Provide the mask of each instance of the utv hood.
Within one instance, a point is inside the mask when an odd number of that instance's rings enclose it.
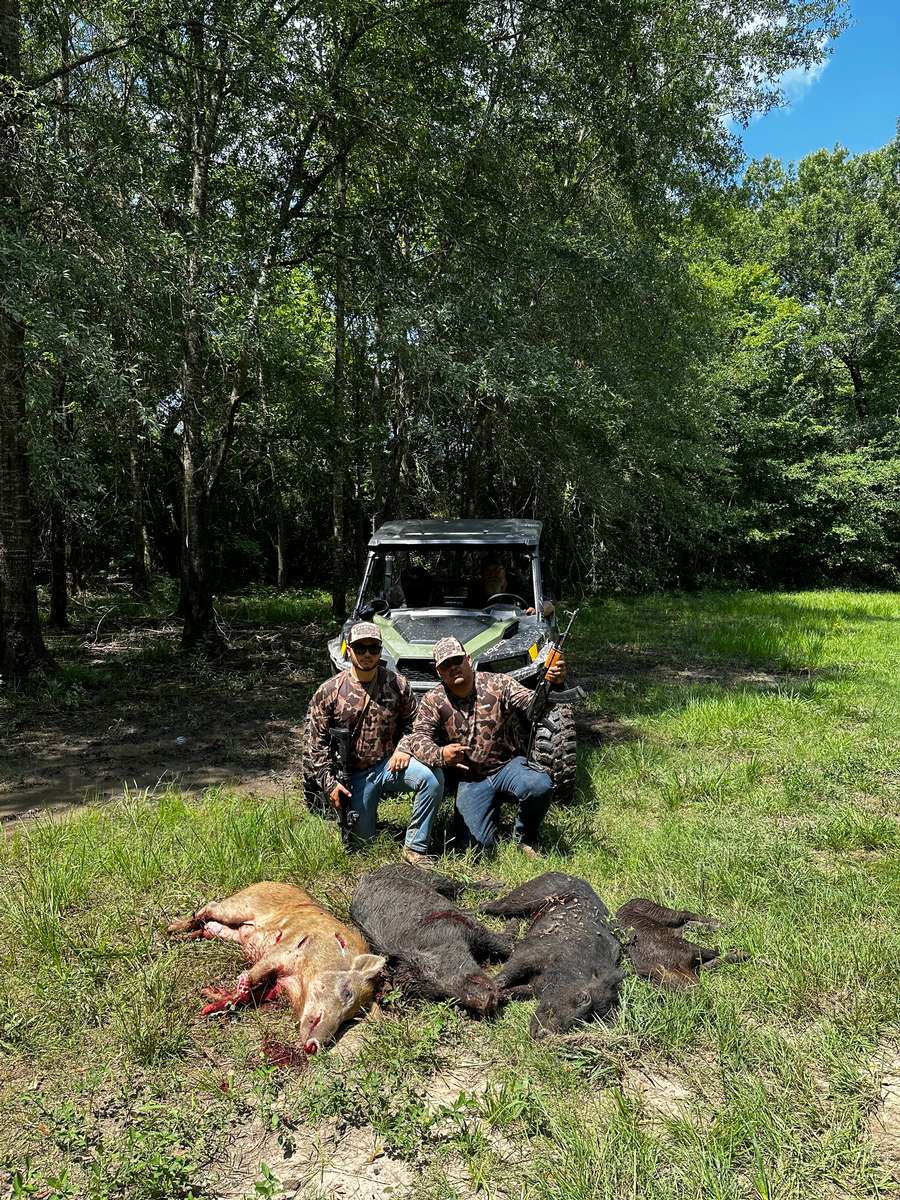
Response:
[[[467,612],[456,609],[441,610],[433,609],[427,612],[396,613],[386,617],[377,614],[374,619],[382,633],[385,649],[395,661],[402,657],[419,658],[430,658],[433,646],[443,637],[452,636],[458,638],[471,656],[477,657],[503,639],[515,633],[518,627],[518,618],[514,616],[503,618],[483,612]]]

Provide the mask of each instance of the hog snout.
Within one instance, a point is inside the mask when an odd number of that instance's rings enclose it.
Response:
[[[529,1025],[530,1036],[536,1040],[543,1040],[554,1034],[561,1034],[567,1032],[575,1023],[574,1019],[570,1020],[561,1019],[549,1008],[539,1008],[533,1015]]]
[[[485,976],[475,975],[467,979],[461,993],[461,1001],[465,1007],[475,1014],[481,1016],[489,1016],[494,1014],[499,1006],[500,1000],[500,993],[494,984]]]
[[[321,1033],[319,1038],[313,1038],[313,1033],[321,1024],[324,1014],[320,1012],[307,1021],[301,1022],[301,1039],[307,1054],[315,1054],[321,1047]]]

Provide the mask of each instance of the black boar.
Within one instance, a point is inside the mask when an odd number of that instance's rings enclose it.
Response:
[[[607,1013],[616,1003],[618,988],[623,976],[617,966],[622,951],[608,925],[609,911],[585,880],[552,871],[522,885],[503,897],[481,905],[481,913],[532,918],[529,928],[494,981],[508,999],[536,997],[539,1002],[529,1028],[534,1038],[568,1031],[576,1024]]]
[[[741,951],[732,951],[722,956],[718,948],[707,948],[685,940],[682,934],[687,925],[702,925],[712,928],[720,927],[720,922],[685,910],[673,910],[643,898],[636,898],[621,906],[616,913],[616,922],[625,937],[625,949],[636,973],[659,985],[675,989],[686,988],[695,985],[700,970],[708,970],[724,962],[745,961],[748,955]]]
[[[352,898],[350,914],[375,950],[388,957],[393,982],[407,995],[431,999],[450,998],[477,1015],[489,1015],[495,1011],[501,998],[498,987],[480,967],[486,960],[506,958],[511,948],[510,939],[485,927],[471,915],[452,903],[465,886],[409,865],[385,866],[362,876]]]

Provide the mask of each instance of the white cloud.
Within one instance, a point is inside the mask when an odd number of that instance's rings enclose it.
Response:
[[[808,67],[801,66],[790,68],[781,75],[777,81],[777,85],[783,93],[789,107],[799,102],[818,80],[828,65],[828,58],[823,60]]]

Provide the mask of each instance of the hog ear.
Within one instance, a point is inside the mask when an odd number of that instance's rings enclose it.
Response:
[[[367,979],[372,979],[382,972],[386,964],[386,958],[377,955],[369,954],[363,954],[355,956],[350,968],[354,973],[360,973]]]

